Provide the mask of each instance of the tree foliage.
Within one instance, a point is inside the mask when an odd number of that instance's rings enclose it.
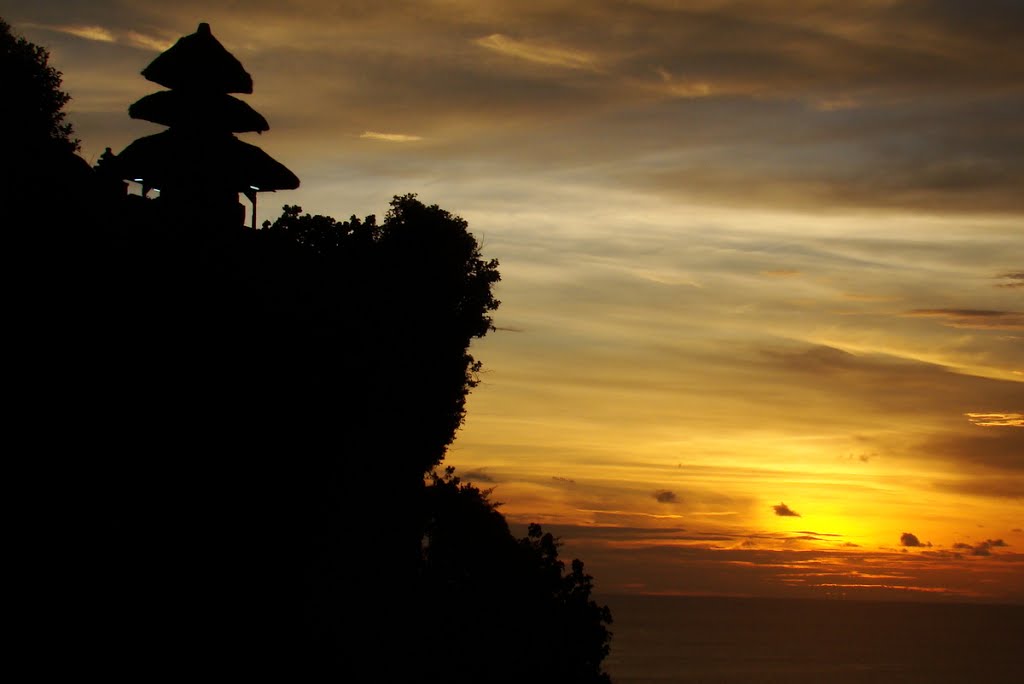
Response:
[[[558,556],[559,541],[539,525],[529,525],[527,537],[515,539],[489,493],[459,479],[449,467],[442,473],[432,472],[427,490],[422,575],[429,651],[451,651],[456,667],[450,660],[435,663],[436,671],[427,671],[429,681],[467,682],[570,682],[578,684],[598,684],[610,681],[600,665],[609,652],[611,613],[592,599],[593,580],[579,559],[573,560],[568,571]]]
[[[392,282],[402,279],[419,280],[418,286],[428,288],[430,295],[446,305],[445,318],[467,339],[481,337],[494,328],[491,314],[501,303],[493,297],[492,286],[500,280],[497,259],[485,260],[465,220],[435,205],[426,206],[412,194],[394,197],[383,223],[379,226],[373,214],[362,220],[354,216],[344,223],[327,216],[303,214],[301,207],[285,205],[281,216],[272,223],[266,221],[263,226],[271,232],[285,235],[329,261],[335,268],[350,270],[370,259],[375,269],[393,269]],[[377,254],[386,255],[387,263],[382,263]]]
[[[79,148],[79,141],[74,138],[73,125],[65,121],[64,106],[71,100],[70,95],[61,90],[62,73],[49,65],[49,54],[46,49],[13,34],[9,25],[0,18],[0,80],[5,103],[0,109],[0,128],[16,149],[51,148],[59,151],[76,152]]]
[[[413,195],[395,196],[382,223],[373,216],[339,221],[327,216],[303,214],[300,207],[286,205],[280,218],[265,225],[267,235],[298,245],[313,257],[304,276],[312,276],[319,321],[331,321],[348,362],[345,379],[349,391],[360,397],[360,406],[374,408],[363,416],[368,433],[389,436],[385,441],[377,440],[373,448],[391,443],[393,456],[408,462],[400,468],[417,481],[441,460],[464,417],[466,396],[476,384],[480,365],[468,351],[472,339],[482,337],[494,328],[491,314],[499,305],[492,288],[500,279],[497,259],[485,260],[465,220],[434,205],[425,205]],[[400,416],[407,428],[397,435],[390,422]],[[360,372],[372,358],[373,375],[363,377]]]

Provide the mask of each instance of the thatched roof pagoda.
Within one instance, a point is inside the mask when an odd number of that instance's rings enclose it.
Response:
[[[195,33],[181,38],[170,48],[155,59],[142,73],[145,78],[173,90],[203,90],[211,92],[252,94],[253,90],[252,78],[244,69],[241,64],[212,34],[209,24],[201,23]]]
[[[116,165],[123,177],[160,190],[160,201],[168,207],[195,217],[218,221],[245,213],[237,201],[240,192],[253,202],[252,224],[255,228],[256,193],[297,188],[300,181],[291,171],[257,147],[238,140],[233,133],[267,131],[269,127],[266,119],[247,104],[228,93],[252,93],[252,78],[212,34],[208,24],[202,23],[194,34],[183,37],[172,47],[157,57],[142,73],[147,79],[171,89],[145,96],[130,106],[129,116],[170,127],[168,131],[138,139],[117,155]]]
[[[269,130],[269,125],[265,118],[246,103],[230,95],[219,93],[193,93],[169,90],[146,95],[129,107],[130,118],[144,120],[174,128],[225,130],[236,133],[249,132],[261,132]]]

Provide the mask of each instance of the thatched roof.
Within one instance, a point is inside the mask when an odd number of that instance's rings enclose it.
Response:
[[[212,35],[209,24],[201,23],[196,33],[182,37],[170,48],[158,56],[142,73],[145,78],[171,89],[192,90],[225,93],[253,93],[252,78],[244,69],[239,61]]]
[[[116,157],[117,167],[124,179],[143,178],[147,186],[159,188],[192,188],[203,186],[235,192],[268,191],[298,188],[300,183],[294,173],[256,146],[245,143],[229,134],[205,136],[173,130],[137,139]]]
[[[130,106],[128,111],[131,118],[140,119],[167,126],[227,132],[260,132],[269,130],[269,125],[265,118],[246,103],[230,95],[217,93],[198,96],[187,91],[161,91],[142,98]]]

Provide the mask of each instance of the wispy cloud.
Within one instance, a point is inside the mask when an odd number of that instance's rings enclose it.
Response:
[[[706,82],[672,82],[665,84],[661,90],[666,94],[672,97],[685,99],[694,98],[709,97],[715,92],[711,84]]]
[[[659,519],[680,519],[684,516],[676,514],[652,514],[633,511],[617,510],[591,509],[582,509],[577,509],[579,512],[601,514],[612,516],[633,517]]]
[[[915,309],[904,313],[905,316],[939,319],[945,325],[956,328],[1006,330],[1024,330],[1024,312],[974,309],[941,309]]]
[[[467,471],[460,474],[463,479],[472,482],[496,483],[497,481],[495,477],[487,472],[483,469],[476,469]]]
[[[481,47],[506,56],[548,66],[554,66],[571,69],[596,70],[596,58],[587,52],[556,46],[536,43],[531,41],[518,40],[498,33],[474,40],[475,44]]]
[[[1015,272],[1013,273],[1007,273],[1000,276],[998,278],[1007,282],[998,282],[996,286],[1002,288],[1020,288],[1024,287],[1024,272]]]
[[[1024,477],[1008,473],[1004,473],[999,476],[976,476],[952,480],[941,480],[933,482],[932,486],[940,490],[962,494],[999,499],[1024,499]]]
[[[854,98],[846,96],[839,96],[837,97],[831,97],[818,100],[814,103],[814,107],[817,111],[828,112],[838,111],[856,108],[860,106],[860,102]]]
[[[124,41],[133,46],[144,49],[161,52],[172,46],[174,41],[145,34],[135,31],[128,31],[124,37]]]
[[[99,25],[87,24],[46,24],[29,22],[25,26],[69,35],[82,39],[96,42],[121,44],[156,52],[161,52],[169,48],[174,43],[174,39],[167,37],[160,37],[133,30],[118,30]]]
[[[388,133],[372,131],[364,131],[359,137],[363,139],[368,139],[388,142],[403,143],[414,142],[424,140],[421,136],[397,133]]]
[[[1018,473],[1024,472],[1024,461],[1021,457],[1024,452],[1024,431],[1011,423],[997,426],[969,427],[964,431],[949,431],[939,432],[929,436],[920,446],[922,453],[956,462],[962,467],[980,466]]]
[[[1001,427],[1005,426],[1024,427],[1024,413],[968,413],[964,414],[972,424],[984,427]]]
[[[66,34],[87,40],[102,42],[115,42],[117,37],[108,29],[104,27],[96,25],[53,25],[26,23],[25,26],[47,30]]]

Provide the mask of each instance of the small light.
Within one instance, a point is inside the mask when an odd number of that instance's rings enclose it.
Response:
[[[139,183],[143,182],[143,179],[141,178],[133,178],[134,182],[138,182]]]
[[[257,186],[251,185],[249,187],[254,190],[257,191],[259,191],[259,189]]]

